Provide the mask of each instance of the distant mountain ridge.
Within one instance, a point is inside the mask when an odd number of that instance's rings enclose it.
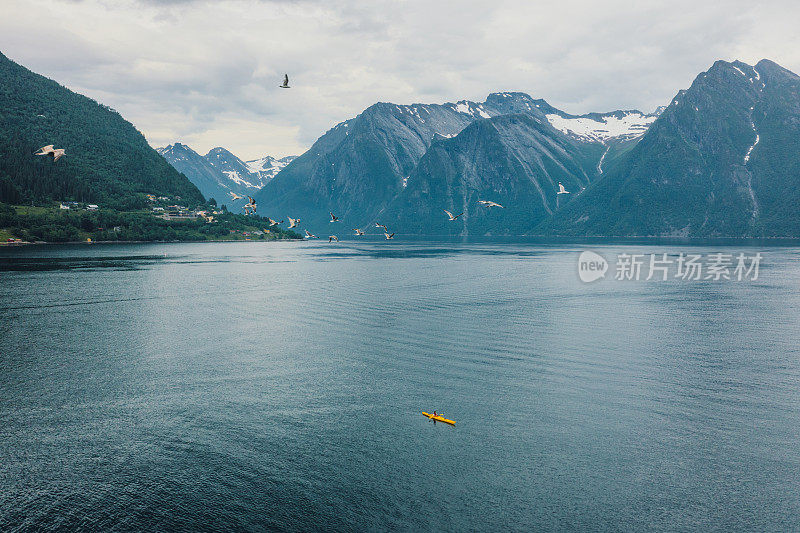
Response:
[[[483,102],[402,105],[379,103],[331,129],[257,194],[256,199],[269,210],[301,217],[306,224],[326,227],[330,210],[350,226],[377,232],[375,222],[386,224],[397,233],[444,235],[503,235],[538,234],[617,236],[736,237],[800,237],[800,105],[800,77],[766,59],[754,66],[739,62],[718,61],[671,101],[650,114],[634,110],[571,115],[520,92],[493,93]],[[477,200],[493,200],[505,208],[486,208]],[[450,222],[443,210],[464,214]],[[566,191],[558,195],[560,182]]]
[[[256,160],[244,161],[222,147],[216,147],[203,156],[182,143],[175,143],[170,145],[156,149],[172,166],[185,175],[199,188],[206,198],[214,198],[219,205],[230,201],[230,191],[240,195],[253,195],[271,180],[285,166],[296,157],[290,156],[278,159],[268,156]]]
[[[643,133],[643,123],[651,123],[650,116],[639,112],[615,112],[575,117],[557,110],[545,102],[519,92],[491,93],[484,102],[460,101],[454,103],[401,105],[388,103],[375,103],[356,117],[338,124],[317,140],[309,150],[291,163],[258,193],[256,200],[271,212],[285,213],[301,218],[309,224],[325,224],[330,210],[345,218],[354,226],[366,226],[395,202],[413,179],[415,169],[434,143],[454,138],[475,122],[511,115],[524,115],[539,122],[537,137],[543,134],[558,144],[571,138],[570,146],[593,142],[602,135],[607,142],[634,138]],[[570,135],[554,127],[553,120],[562,128],[578,129],[572,122],[577,121],[585,125],[578,135]],[[598,159],[603,150],[599,144],[592,151],[598,152]]]

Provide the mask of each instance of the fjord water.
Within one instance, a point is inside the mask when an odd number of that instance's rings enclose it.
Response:
[[[306,242],[32,247],[0,250],[0,530],[263,530],[527,530],[536,529],[627,530],[798,530],[800,519],[800,248],[761,248],[764,257],[758,281],[601,281],[585,285],[577,277],[577,258],[584,245]],[[620,251],[651,253],[691,251],[691,246],[589,246],[611,260]],[[420,414],[434,409],[457,421],[456,427],[431,423]]]

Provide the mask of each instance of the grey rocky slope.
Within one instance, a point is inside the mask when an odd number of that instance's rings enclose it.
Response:
[[[595,162],[569,167],[576,175],[553,173],[572,183],[587,183],[593,176],[605,148],[603,143],[611,144],[628,136],[638,136],[641,132],[630,129],[652,120],[640,112],[617,112],[576,117],[556,110],[543,101],[517,91],[490,94],[484,102],[461,101],[457,103],[400,105],[385,103],[374,104],[356,117],[339,124],[324,135],[304,154],[291,163],[256,196],[259,204],[269,211],[302,218],[310,226],[326,224],[331,210],[352,227],[366,226],[391,207],[397,209],[413,174],[433,143],[457,137],[470,124],[503,116],[518,115],[537,120],[540,127],[535,135],[540,143],[547,136],[555,145],[577,147],[592,145],[571,159],[584,161],[584,152],[596,154]],[[613,132],[601,132],[610,128],[607,119],[622,113],[625,120],[614,118]],[[477,128],[472,134],[498,135],[491,129]],[[514,172],[516,177],[532,183],[538,178]],[[522,158],[529,162],[538,156],[523,154]],[[542,156],[543,165],[550,165],[550,157]],[[416,213],[409,212],[407,219],[411,220]],[[617,122],[629,124],[626,130]],[[515,153],[510,145],[506,153]]]
[[[378,218],[400,233],[444,235],[516,235],[524,233],[556,211],[589,184],[597,174],[596,163],[604,150],[601,144],[581,142],[558,131],[544,118],[531,114],[510,114],[475,122],[454,138],[434,142],[410,176],[405,189]],[[488,200],[500,203],[504,208],[482,206],[477,200]],[[456,215],[463,213],[456,221],[449,221],[444,208]],[[571,194],[556,195],[560,182]]]
[[[539,228],[539,232],[576,235],[647,235],[703,237],[800,237],[800,99],[800,77],[767,59],[753,66],[740,62],[718,61],[707,71],[698,75],[688,90],[680,91],[641,140],[582,195]]]

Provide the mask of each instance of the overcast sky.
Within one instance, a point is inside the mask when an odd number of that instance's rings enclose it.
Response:
[[[21,64],[118,110],[141,130],[154,147],[180,141],[202,153],[221,145],[245,159],[303,153],[322,133],[376,101],[437,103],[467,99],[482,101],[490,91],[517,90],[539,97],[570,113],[637,108],[647,112],[664,103],[717,59],[740,59],[751,64],[764,57],[800,73],[800,2],[711,1],[636,2],[607,0],[372,1],[164,0],[0,0],[0,51]],[[292,90],[277,89],[284,72],[290,74]]]

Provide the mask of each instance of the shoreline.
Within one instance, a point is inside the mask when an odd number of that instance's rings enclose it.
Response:
[[[258,242],[298,242],[306,239],[273,239],[271,240],[211,240],[159,241],[145,241],[141,240],[129,241],[68,241],[63,242],[41,241],[37,241],[31,242],[27,241],[17,242],[0,242],[0,247],[51,245],[81,245],[110,244],[165,244],[188,243],[235,243]]]
[[[475,244],[553,244],[596,245],[681,245],[694,246],[698,245],[727,246],[743,245],[748,246],[800,246],[800,238],[778,237],[747,238],[743,237],[719,237],[711,238],[640,236],[526,236],[473,236],[466,238],[460,236],[438,235],[400,235],[398,241],[409,244],[417,244],[425,242]],[[7,247],[66,245],[122,244],[233,243],[300,242],[306,242],[305,238],[286,238],[284,239],[256,240],[233,240],[227,239],[155,241],[134,240],[130,241],[74,241],[60,242],[44,241],[0,242],[0,248]],[[348,237],[342,238],[341,242],[383,242],[374,235],[375,239],[352,239]]]

